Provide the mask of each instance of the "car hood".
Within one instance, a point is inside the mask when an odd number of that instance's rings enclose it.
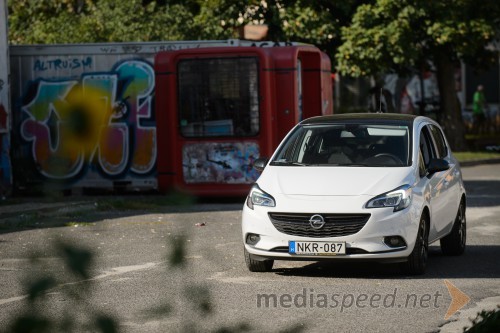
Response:
[[[409,167],[400,168],[364,167],[328,167],[274,166],[267,166],[257,182],[262,189],[270,194],[277,193],[288,195],[333,196],[377,195],[394,189],[405,184],[412,184],[411,179],[412,169]]]

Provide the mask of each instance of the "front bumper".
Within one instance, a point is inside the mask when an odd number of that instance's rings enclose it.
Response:
[[[321,198],[296,198],[296,204],[292,198],[288,207],[267,207],[255,206],[253,210],[244,205],[242,219],[242,234],[246,249],[254,260],[308,260],[312,261],[329,260],[369,260],[389,262],[405,261],[414,248],[419,222],[419,211],[411,205],[406,209],[395,213],[391,207],[385,208],[365,209],[363,204],[370,198],[361,197],[356,199],[343,197],[323,197]],[[334,237],[306,237],[288,234],[278,231],[271,221],[268,212],[284,212],[291,213],[327,214],[329,213],[370,214],[368,221],[358,232],[344,236]],[[333,256],[292,255],[288,253],[288,241],[340,241],[346,243],[346,254]],[[391,247],[384,243],[384,236],[401,236],[404,240],[407,246]],[[246,244],[247,234],[254,234],[259,235],[260,239],[255,245]],[[340,207],[334,210],[325,211],[325,207],[333,207]]]

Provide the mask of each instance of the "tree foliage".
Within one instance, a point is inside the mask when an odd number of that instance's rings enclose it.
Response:
[[[257,0],[136,0],[121,1],[105,0],[9,0],[9,22],[10,41],[14,44],[40,44],[63,43],[103,42],[220,39],[238,38],[238,28],[246,24],[265,24],[269,26],[268,40],[283,41],[291,40],[315,44],[332,55],[340,41],[340,27],[348,23],[357,6],[367,1],[357,0],[339,1],[317,0],[269,0],[265,1]]]
[[[194,14],[189,11],[185,5],[179,4],[164,4],[154,1],[129,0],[125,1],[101,0],[64,0],[48,1],[26,0],[11,0],[9,4],[9,31],[11,44],[42,44],[65,43],[106,42],[180,40],[193,34]]]
[[[392,72],[405,73],[418,71],[431,62],[435,65],[441,96],[441,123],[446,123],[445,130],[459,138],[463,137],[460,110],[453,87],[454,65],[461,59],[470,64],[487,67],[492,63],[494,53],[486,48],[500,33],[500,2],[496,0],[455,0],[439,1],[417,0],[347,0],[343,1],[317,0],[131,0],[124,1],[104,0],[8,0],[10,43],[15,44],[36,44],[104,42],[145,41],[206,40],[238,38],[238,28],[248,24],[266,24],[269,29],[267,40],[296,41],[314,44],[329,54],[340,73],[351,76],[364,76]],[[452,142],[454,148],[463,149],[463,142]]]
[[[239,28],[245,25],[260,24],[269,26],[267,40],[278,41],[295,41],[313,44],[329,54],[332,58],[341,42],[341,28],[350,23],[352,16],[360,4],[372,2],[374,0],[350,0],[340,1],[318,0],[134,0],[121,1],[107,0],[8,0],[9,20],[9,39],[11,44],[53,44],[76,43],[112,42],[172,41],[179,40],[214,40],[239,38]]]
[[[269,29],[267,39],[275,41],[294,41],[314,44],[332,56],[340,43],[340,29],[349,22],[357,6],[361,3],[366,3],[368,0],[352,0],[340,1],[318,0],[269,0],[265,1],[257,0],[209,0],[203,2],[199,13],[195,19],[199,34],[191,37],[205,39],[221,39],[238,37],[235,32],[238,28],[247,24],[266,24]]]
[[[378,0],[374,3],[362,5],[358,7],[350,25],[342,28],[342,43],[336,55],[339,70],[343,74],[355,76],[375,75],[381,73],[419,71],[431,63],[435,67],[441,99],[438,119],[444,127],[452,147],[458,150],[464,149],[464,127],[454,85],[454,72],[460,58],[471,64],[491,64],[495,53],[485,47],[494,41],[500,31],[499,19],[500,15],[500,2],[493,0],[476,1],[472,0],[431,1],[419,0]]]
[[[359,76],[390,71],[402,71],[418,68],[428,60],[433,60],[436,53],[445,52],[451,62],[460,58],[471,62],[478,59],[484,60],[486,56],[491,56],[484,47],[492,42],[499,30],[499,18],[500,10],[498,1],[494,0],[477,1],[469,0],[438,1],[410,0],[379,0],[375,3],[359,6],[350,25],[342,28],[342,43],[336,56],[340,70],[344,75]]]

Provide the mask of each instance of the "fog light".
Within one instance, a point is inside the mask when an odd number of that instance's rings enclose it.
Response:
[[[254,245],[258,243],[260,241],[260,237],[259,235],[250,233],[250,234],[247,235],[246,239],[246,243],[250,245]]]
[[[392,248],[406,247],[406,243],[402,237],[400,236],[387,236],[385,237],[384,238],[384,243],[388,246]]]

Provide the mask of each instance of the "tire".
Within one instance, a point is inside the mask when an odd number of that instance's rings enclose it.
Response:
[[[401,267],[403,272],[410,275],[422,275],[425,271],[428,258],[428,234],[427,221],[425,216],[421,216],[420,222],[417,236],[414,248],[412,252],[408,257],[406,262],[402,263]]]
[[[250,255],[246,249],[244,249],[244,251],[245,261],[248,269],[252,272],[270,272],[272,269],[274,262],[274,260],[268,260],[260,261],[252,259]]]
[[[457,256],[463,254],[465,250],[466,244],[466,227],[465,204],[463,200],[459,207],[455,221],[451,232],[440,240],[441,249],[443,254],[453,256]]]

